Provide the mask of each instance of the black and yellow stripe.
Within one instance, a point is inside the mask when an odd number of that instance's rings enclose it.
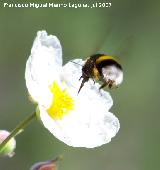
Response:
[[[98,57],[95,62],[96,63],[96,67],[101,75],[102,71],[102,67],[103,69],[104,67],[113,65],[120,69],[121,71],[122,69],[122,67],[117,60],[118,59],[113,58],[115,57],[104,55],[102,55]]]

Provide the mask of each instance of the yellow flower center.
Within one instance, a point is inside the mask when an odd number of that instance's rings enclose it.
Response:
[[[49,88],[52,94],[52,102],[50,106],[47,110],[48,114],[54,119],[60,119],[65,115],[69,113],[69,111],[73,110],[74,102],[73,98],[71,98],[71,97],[68,93],[66,88],[63,90],[60,89],[58,85],[58,83],[54,82],[49,86]]]

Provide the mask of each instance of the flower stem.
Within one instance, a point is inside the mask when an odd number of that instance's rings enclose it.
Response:
[[[8,143],[10,139],[14,137],[23,129],[33,120],[33,118],[37,117],[36,116],[36,112],[34,112],[27,117],[14,128],[16,129],[13,129],[9,136],[0,144],[0,152],[3,148],[7,143],[7,141]]]

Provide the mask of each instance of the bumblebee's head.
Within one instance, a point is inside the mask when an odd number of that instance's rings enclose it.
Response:
[[[120,83],[121,84],[123,80],[123,71],[121,67],[116,65],[117,64],[112,64],[114,65],[108,65],[102,68],[102,72],[103,78],[105,81],[108,87],[111,89],[119,87]]]

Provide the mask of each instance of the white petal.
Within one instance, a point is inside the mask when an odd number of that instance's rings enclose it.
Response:
[[[74,113],[64,117],[62,120],[58,121],[53,120],[46,112],[44,108],[40,108],[40,116],[43,123],[46,128],[57,138],[66,144],[70,146],[77,147],[81,147],[92,148],[97,147],[110,142],[112,137],[114,137],[118,131],[120,127],[119,121],[117,117],[115,117],[112,113],[105,111],[107,112],[98,111],[100,112],[89,112],[88,109],[83,113],[74,111]],[[85,109],[86,105],[85,107],[84,105],[84,111]]]
[[[109,93],[102,90],[99,93],[99,86],[97,83],[95,84],[91,81],[87,82],[80,93],[77,96],[78,89],[80,85],[79,77],[81,76],[81,66],[76,65],[71,62],[64,66],[64,68],[62,78],[65,82],[66,81],[70,89],[71,94],[75,97],[75,105],[74,110],[60,120],[56,121],[49,116],[46,111],[44,107],[40,106],[40,116],[43,123],[46,128],[55,136],[60,140],[69,145],[75,147],[82,147],[91,148],[100,146],[111,141],[111,138],[115,136],[118,131],[120,127],[118,118],[108,111],[113,103],[112,99]],[[81,60],[74,61],[82,64]]]
[[[62,50],[61,45],[57,37],[52,35],[47,35],[46,31],[39,31],[36,38],[35,38],[31,52],[31,54],[28,59],[26,65],[25,77],[28,90],[32,98],[37,102],[41,101],[41,99],[45,99],[48,95],[48,91],[46,92],[45,90],[49,90],[45,88],[57,77],[58,77],[58,73],[59,73],[62,66]]]

